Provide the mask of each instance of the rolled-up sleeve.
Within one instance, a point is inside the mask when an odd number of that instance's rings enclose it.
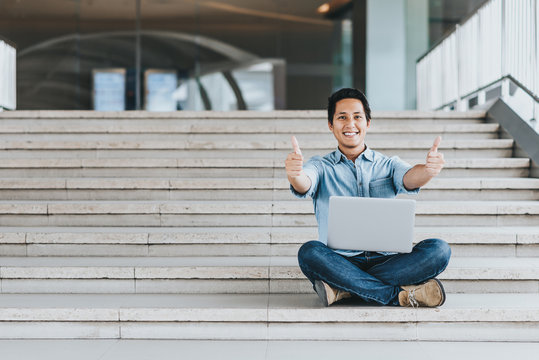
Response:
[[[391,164],[393,168],[393,180],[396,191],[397,189],[397,194],[417,194],[421,188],[417,188],[412,190],[407,190],[403,182],[404,175],[413,167],[406,162],[402,160],[397,156],[391,157]]]
[[[300,198],[313,197],[314,192],[315,193],[318,186],[320,176],[319,175],[319,169],[313,161],[309,160],[308,162],[304,164],[303,169],[304,173],[308,176],[311,181],[311,185],[309,189],[306,193],[302,194],[298,193],[293,187],[294,186],[290,185],[290,190],[296,197]]]

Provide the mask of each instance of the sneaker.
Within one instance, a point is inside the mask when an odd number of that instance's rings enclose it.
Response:
[[[314,283],[315,290],[318,295],[326,307],[339,300],[352,297],[350,296],[352,295],[348,292],[336,289],[334,289],[324,282],[320,280],[316,280]]]
[[[431,279],[421,284],[405,286],[401,286],[402,290],[398,296],[400,305],[407,307],[435,307],[440,306],[444,303],[446,298],[444,289],[441,283],[438,279]]]

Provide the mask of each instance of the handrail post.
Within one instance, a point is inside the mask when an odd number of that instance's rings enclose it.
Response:
[[[15,110],[16,106],[16,48],[0,38],[0,110],[6,109]]]
[[[501,69],[500,73],[501,77],[503,77],[508,74],[506,74],[506,50],[505,52],[506,46],[506,23],[505,0],[501,0],[501,41],[500,52],[501,50],[500,59],[501,59],[500,64]]]
[[[456,111],[461,111],[465,110],[464,107],[464,103],[461,96],[461,59],[460,42],[459,40],[461,31],[460,24],[457,24],[455,31],[455,47],[457,64],[456,65],[457,69],[456,80],[457,93],[456,106]]]

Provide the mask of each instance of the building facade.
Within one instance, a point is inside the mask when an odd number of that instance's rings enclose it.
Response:
[[[317,109],[324,108],[329,94],[338,88],[354,86],[365,91],[374,108],[381,110],[415,109],[415,61],[450,29],[483,1],[445,0],[334,0],[328,2],[307,0],[286,1],[282,0],[113,0],[5,0],[0,3],[0,36],[17,45],[17,109],[176,110],[230,110]]]

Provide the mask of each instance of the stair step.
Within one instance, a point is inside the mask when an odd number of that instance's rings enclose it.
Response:
[[[234,140],[224,140],[222,135],[215,140],[206,140],[208,136],[201,136],[200,139],[193,138],[187,141],[163,140],[141,140],[137,137],[133,140],[117,141],[95,140],[91,141],[31,140],[6,140],[0,141],[0,149],[5,150],[27,149],[32,150],[43,150],[50,149],[54,150],[101,149],[138,150],[142,149],[155,150],[202,150],[284,150],[291,151],[290,140],[283,136],[278,140],[255,140],[251,140],[242,135],[242,139]],[[485,139],[481,140],[451,140],[443,141],[438,149],[445,154],[449,151],[471,149],[502,149],[513,148],[513,139]],[[369,142],[369,146],[375,149],[392,149],[403,150],[418,149],[428,151],[432,145],[432,141],[428,139],[422,140],[374,140]],[[302,141],[301,146],[302,150],[322,150],[331,151],[335,149],[335,140],[328,136],[325,141],[309,140]]]
[[[156,200],[233,200],[237,199],[250,200],[293,200],[294,198],[289,189],[289,182],[285,179],[263,178],[211,178],[205,179],[189,178],[54,178],[0,178],[0,197],[5,200]],[[421,189],[421,194],[407,197],[419,200],[467,200],[471,198],[478,200],[539,200],[539,179],[531,178],[469,178],[456,180],[452,178],[434,179]]]
[[[173,358],[179,354],[189,354],[190,359],[202,360],[216,358],[223,360],[280,360],[285,359],[306,360],[322,358],[355,358],[360,347],[362,356],[367,358],[378,359],[381,353],[386,359],[396,359],[405,354],[412,354],[415,360],[428,360],[433,359],[442,360],[465,359],[472,354],[479,354],[490,360],[506,360],[508,355],[521,360],[534,360],[539,350],[539,343],[527,342],[493,342],[421,341],[371,341],[283,340],[164,340],[96,339],[76,340],[78,339],[30,340],[20,339],[18,340],[0,340],[0,346],[3,350],[3,360],[44,359],[44,354],[55,360],[70,360],[84,354],[84,359],[93,360],[109,360],[118,359],[145,360],[153,358],[158,354],[162,358]]]
[[[5,256],[181,256],[295,256],[302,243],[318,238],[316,227],[306,228],[132,228],[85,228],[63,227],[19,228],[0,227],[0,253]],[[451,245],[453,256],[464,257],[480,257],[485,256],[504,257],[539,257],[539,227],[415,227],[415,242],[430,238],[442,238]]]
[[[247,190],[269,189],[274,190],[289,190],[290,185],[287,179],[261,178],[254,179],[250,178],[213,178],[209,179],[191,178],[176,179],[172,178],[63,178],[52,178],[0,178],[0,189],[8,190],[27,189],[102,189],[121,190],[126,189],[207,190],[232,190],[236,189]],[[435,179],[425,185],[422,190],[440,189],[459,190],[478,190],[525,189],[539,189],[539,178],[471,178],[461,179],[445,178]]]
[[[201,168],[205,169],[226,168],[255,168],[284,169],[284,159],[252,158],[238,158],[234,159],[224,158],[180,158],[176,159],[170,158],[99,158],[95,159],[67,158],[23,158],[19,159],[3,159],[0,167],[6,169],[31,168],[52,168],[56,169],[65,168],[178,168]],[[527,158],[512,158],[486,159],[453,159],[447,160],[444,166],[444,171],[448,168],[459,168],[463,169],[480,168],[495,168],[499,169],[529,167],[531,161]],[[402,158],[409,163],[413,164],[424,163],[424,159],[410,159]]]
[[[84,158],[107,157],[133,157],[194,158],[199,157],[216,158],[240,158],[244,157],[261,158],[277,158],[282,161],[291,150],[290,140],[286,135],[283,140],[275,141],[251,141],[247,140],[229,141],[224,140],[212,141],[203,139],[190,141],[146,141],[142,140],[128,141],[30,141],[23,140],[7,141],[0,141],[0,158],[49,157],[77,157]],[[513,139],[487,139],[485,140],[448,140],[441,143],[440,150],[447,159],[470,157],[488,158],[499,157],[512,157]],[[390,140],[371,140],[368,145],[388,156],[423,158],[432,145],[432,139],[426,140]],[[301,146],[305,158],[330,152],[334,150],[336,146],[334,139],[325,141],[302,141]]]
[[[287,295],[171,295],[163,294],[145,295],[141,294],[103,295],[3,294],[0,298],[0,337],[15,339],[33,338],[106,339],[189,339],[212,340],[353,340],[485,341],[536,341],[539,335],[539,294],[450,294],[444,306],[435,309],[368,306],[357,301],[350,301],[324,309],[315,294]]]
[[[300,201],[294,201],[108,201],[0,201],[0,223],[4,226],[182,226],[299,226],[316,226],[316,220],[313,214],[312,202],[308,200]],[[416,206],[416,217],[415,221],[417,226],[533,226],[539,224],[539,201],[417,201]]]
[[[211,119],[219,119],[227,122],[233,119],[299,119],[303,120],[322,119],[327,119],[327,110],[293,110],[261,111],[186,111],[162,112],[140,111],[118,112],[101,112],[83,110],[69,111],[44,110],[34,111],[19,110],[0,114],[0,119],[37,119],[44,121],[60,119],[66,120],[87,119],[113,119],[117,121],[123,119],[141,119],[153,121],[153,119],[194,119],[198,120]],[[436,120],[445,119],[455,120],[466,119],[475,119],[484,120],[486,111],[449,112],[441,111],[412,111],[375,111],[371,113],[373,119],[419,120],[424,119]]]
[[[3,293],[205,293],[312,293],[312,286],[299,269],[296,257],[273,257],[84,257],[0,257],[0,274]],[[470,258],[457,258],[453,257],[448,267],[439,277],[443,281],[447,291],[451,293],[473,292],[478,293],[497,293],[504,292],[527,293],[539,293],[539,258]]]
[[[239,158],[235,159],[181,158],[150,158],[146,159],[126,158],[106,158],[92,159],[60,158],[7,158],[0,161],[0,177],[7,177],[112,177],[163,177],[186,178],[192,177],[215,178],[223,177],[254,178],[265,177],[286,178],[283,159],[267,159]],[[530,160],[526,158],[466,159],[446,159],[446,163],[439,177],[527,177],[529,173]],[[423,163],[425,159],[405,159],[408,163],[413,164]]]
[[[7,138],[14,134],[37,138],[41,135],[52,136],[75,134],[80,135],[105,135],[110,136],[135,134],[142,137],[152,134],[166,135],[171,133],[175,136],[186,134],[226,134],[227,138],[231,134],[273,134],[307,134],[311,136],[317,134],[327,134],[331,136],[326,122],[318,120],[274,120],[270,122],[266,120],[248,119],[236,119],[227,121],[208,119],[189,120],[185,119],[175,120],[156,120],[152,121],[123,119],[119,120],[97,120],[93,119],[77,120],[26,120],[22,119],[8,120],[0,118],[2,133]],[[472,134],[497,133],[500,128],[499,124],[491,123],[449,124],[432,123],[419,127],[412,124],[385,124],[385,119],[378,119],[370,124],[369,135],[382,134],[386,135],[397,134],[437,134],[441,135],[452,134]]]
[[[75,136],[78,142],[117,142],[121,143],[143,141],[147,142],[164,141],[180,143],[215,142],[243,142],[255,136],[257,142],[268,143],[280,142],[287,139],[292,135],[296,136],[301,143],[308,141],[312,143],[335,143],[333,136],[324,122],[310,124],[292,123],[288,122],[277,125],[273,123],[269,124],[265,121],[245,121],[241,124],[221,124],[203,122],[190,125],[183,122],[176,124],[142,122],[138,124],[118,124],[112,121],[110,125],[102,124],[91,125],[85,123],[73,124],[67,124],[63,121],[56,123],[47,123],[35,122],[31,124],[21,124],[19,120],[14,120],[12,124],[6,124],[0,120],[2,131],[0,135],[0,141],[15,143],[23,137],[25,141],[48,143],[52,141],[57,142],[71,142]],[[441,135],[444,141],[498,139],[499,124],[462,124],[442,125],[432,124],[423,126],[419,130],[417,126],[405,125],[386,125],[376,122],[370,128],[368,134],[369,142],[382,143],[389,140],[402,140],[431,141],[437,136]]]
[[[213,228],[195,227],[170,228],[132,227],[110,227],[106,228],[86,227],[0,227],[0,243],[78,244],[90,243],[115,244],[195,244],[206,243],[225,244],[232,243],[239,244],[260,243],[285,244],[292,243],[299,244],[317,238],[317,227],[261,227],[257,228],[217,227]],[[455,243],[496,244],[529,244],[539,242],[539,227],[415,227],[416,240],[431,237],[440,237],[449,239]]]

